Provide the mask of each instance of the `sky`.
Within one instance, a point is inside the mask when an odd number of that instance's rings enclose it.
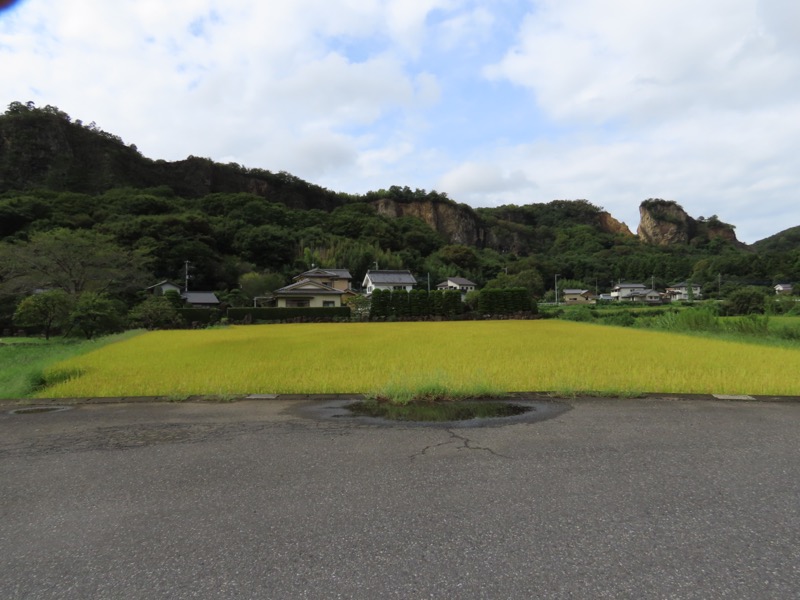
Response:
[[[335,191],[358,193],[399,185],[438,191],[473,207],[548,202],[555,199],[586,199],[637,230],[640,202],[649,198],[675,200],[694,218],[715,216],[736,226],[738,239],[751,243],[800,223],[800,2],[793,0],[147,0],[0,0],[0,106],[16,101],[52,106],[121,137],[151,159],[180,160],[192,155],[278,172],[282,170]]]

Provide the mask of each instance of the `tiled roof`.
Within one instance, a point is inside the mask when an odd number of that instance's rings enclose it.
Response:
[[[213,292],[201,291],[191,291],[182,293],[180,296],[190,304],[219,304],[219,300]]]
[[[295,277],[295,279],[313,277],[333,277],[341,279],[353,279],[348,269],[339,269],[329,268],[331,269],[314,268]]]
[[[328,295],[341,295],[346,292],[336,289],[322,283],[308,279],[303,279],[299,281],[274,291],[273,294],[277,296],[285,296],[290,295],[294,296],[301,295],[309,296]]]
[[[377,271],[368,271],[366,276],[368,277],[373,284],[377,284],[410,285],[415,285],[417,282],[413,275],[407,270],[379,270]]]
[[[447,281],[457,285],[464,286],[475,286],[475,283],[465,278],[459,277],[450,277]]]

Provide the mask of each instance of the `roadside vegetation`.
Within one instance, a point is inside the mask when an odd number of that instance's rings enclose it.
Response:
[[[0,398],[23,398],[31,395],[46,385],[45,370],[53,364],[102,348],[108,344],[131,338],[141,332],[130,331],[123,334],[114,335],[91,341],[59,338],[47,341],[41,338],[0,338]]]
[[[166,331],[150,332],[59,363],[44,370],[44,379],[54,383],[37,393],[42,397],[68,397],[138,395],[166,395],[177,397],[201,394],[228,395],[255,393],[362,393],[376,395],[388,389],[401,396],[403,391],[446,390],[453,394],[483,390],[495,392],[548,391],[564,394],[586,393],[629,395],[636,392],[800,395],[800,381],[793,375],[800,370],[800,348],[776,347],[651,330],[602,326],[549,319],[534,321],[500,321],[306,324],[234,327],[193,331]]]
[[[762,312],[727,316],[726,305],[713,302],[681,306],[662,305],[650,306],[622,306],[618,304],[591,306],[572,306],[555,309],[551,307],[544,311],[539,310],[545,318],[556,318],[570,321],[648,329],[717,338],[726,340],[767,345],[781,345],[800,348],[800,314],[795,310],[779,315]]]

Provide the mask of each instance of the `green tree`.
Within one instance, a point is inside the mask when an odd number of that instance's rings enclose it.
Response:
[[[34,234],[29,241],[3,245],[0,249],[0,278],[6,291],[32,291],[39,288],[61,289],[71,295],[78,295],[86,291],[100,292],[129,289],[142,289],[150,277],[146,270],[148,259],[146,252],[126,250],[115,243],[113,237],[94,231],[58,229]]]
[[[268,272],[264,273],[248,272],[240,276],[239,281],[240,288],[248,298],[252,300],[255,298],[264,296],[271,292],[284,286],[285,282],[284,276],[277,273]]]
[[[748,286],[736,290],[727,298],[723,304],[723,309],[726,315],[736,315],[763,314],[765,311],[766,291],[762,288],[754,286]]]
[[[343,297],[343,304],[350,307],[353,319],[362,321],[369,320],[370,316],[371,301],[368,297],[361,295],[353,295]]]
[[[105,293],[83,292],[79,297],[69,316],[71,326],[80,330],[88,340],[98,335],[122,330],[122,319],[119,305],[112,301]]]
[[[45,338],[49,340],[53,328],[59,328],[67,322],[72,302],[69,296],[62,290],[52,290],[28,296],[21,301],[14,314],[13,320],[15,324],[24,327],[41,327],[45,333]]]
[[[129,320],[134,327],[143,327],[150,330],[176,328],[181,324],[181,320],[175,307],[169,299],[165,296],[150,296],[131,310],[129,314]]]
[[[183,299],[178,291],[174,289],[169,289],[164,292],[162,297],[169,301],[173,308],[178,309],[183,308],[185,303]]]

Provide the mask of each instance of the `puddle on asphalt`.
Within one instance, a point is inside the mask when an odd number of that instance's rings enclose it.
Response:
[[[570,405],[563,402],[525,399],[458,401],[428,404],[420,403],[413,406],[395,406],[388,408],[384,405],[359,399],[339,399],[305,403],[292,410],[302,416],[308,418],[384,426],[430,426],[465,427],[493,427],[517,423],[532,423],[557,417],[570,409]]]
[[[11,410],[9,413],[15,415],[22,415],[46,413],[59,412],[70,410],[71,407],[65,406],[31,406]]]

